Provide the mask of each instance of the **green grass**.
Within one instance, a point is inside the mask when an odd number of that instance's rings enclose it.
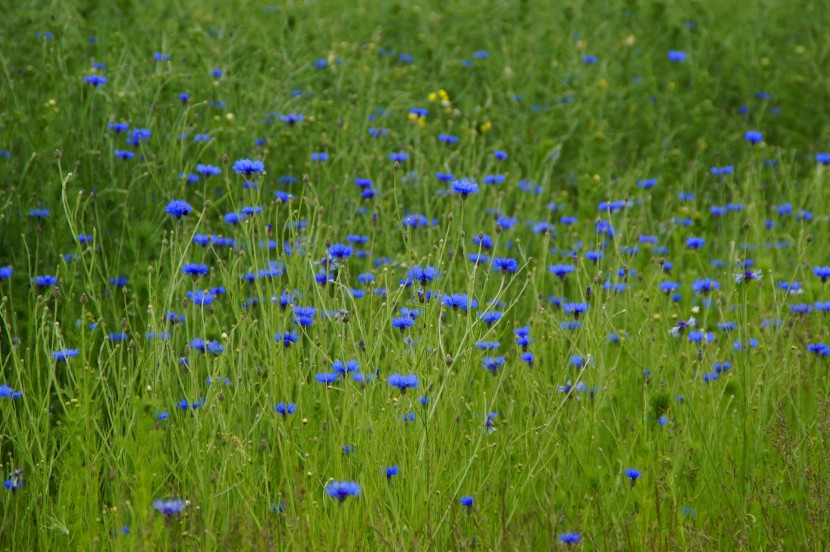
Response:
[[[0,400],[0,476],[18,490],[0,489],[0,548],[9,550],[188,549],[211,550],[548,550],[566,547],[557,536],[578,531],[581,549],[822,549],[830,545],[830,389],[827,360],[805,348],[829,340],[826,312],[792,313],[791,306],[830,300],[813,267],[829,265],[828,228],[830,173],[815,156],[830,149],[830,16],[812,1],[544,2],[312,1],[272,5],[252,2],[89,2],[13,3],[0,10],[0,168],[0,267],[12,266],[13,277],[0,280],[0,380],[23,395]],[[314,281],[330,243],[346,243],[349,234],[367,237],[324,287]],[[336,360],[357,360],[367,382],[342,379],[328,387],[314,380]],[[312,326],[295,327],[293,310],[271,302],[285,292],[318,311]],[[230,167],[239,158],[263,159],[267,171],[250,190]],[[434,176],[437,172],[475,179],[481,190],[464,201]],[[512,276],[467,260],[470,253],[515,258],[521,268]],[[668,330],[693,316],[714,342],[699,344]],[[323,491],[330,480],[358,482],[362,494],[339,503]],[[427,285],[400,286],[413,265],[438,267],[441,276]],[[118,120],[153,133],[136,147],[107,125]],[[573,331],[557,297],[591,304]],[[479,306],[467,312],[442,306],[439,294],[467,293]],[[523,363],[513,330],[530,325],[534,364]],[[391,373],[417,374],[420,388],[401,394],[386,382]],[[187,500],[183,513],[165,519],[152,505],[160,497]],[[750,259],[765,273],[761,281],[736,283],[740,262]],[[170,199],[187,200],[195,210],[178,222],[163,211]],[[211,306],[197,307],[186,293],[224,286]],[[235,247],[199,246],[192,238],[210,233],[234,239]],[[221,342],[222,354],[201,354],[189,346],[194,337]],[[720,290],[696,296],[689,286],[705,276],[719,281]],[[222,217],[247,205],[263,211],[231,226]],[[199,163],[221,167],[222,174],[185,183]],[[420,314],[405,332],[391,326],[404,307]],[[181,272],[185,263],[207,263],[210,275],[195,280]],[[354,178],[372,179],[377,197],[363,201]],[[274,342],[275,333],[297,329],[300,340],[288,348]],[[38,288],[30,279],[47,273],[60,279],[56,287]],[[681,283],[677,302],[657,287],[669,279]],[[494,376],[480,366],[485,356],[505,357]],[[547,269],[560,262],[577,268],[561,281]],[[630,201],[619,213],[598,210],[600,201]],[[413,214],[425,215],[428,225],[409,229],[401,221]],[[275,262],[282,275],[244,280]],[[776,283],[799,281],[804,294],[787,294]],[[289,127],[277,115],[302,112],[304,121]],[[108,78],[102,87],[85,85],[84,76],[98,73]],[[731,369],[706,382],[715,362],[727,362]],[[79,350],[67,363],[53,360],[52,351]],[[504,315],[490,327],[478,317],[495,309]],[[277,415],[278,402],[297,403],[293,415]],[[471,240],[482,233],[493,239],[491,252]],[[596,231],[597,220],[613,224],[614,237]],[[764,133],[757,146],[743,139],[750,129]],[[668,50],[685,51],[685,63],[669,62]],[[685,247],[692,236],[707,240],[698,252]],[[495,352],[476,349],[479,341],[500,341]],[[420,121],[407,116],[413,107],[430,110]],[[601,248],[605,258],[594,264],[584,254]],[[486,175],[505,174],[502,184],[485,185]],[[643,473],[634,485],[625,475],[629,467]],[[457,135],[458,144],[441,144],[439,134]],[[273,200],[277,189],[293,195],[287,203]],[[136,152],[132,160],[117,159],[115,149]],[[728,166],[735,172],[718,177],[709,168]],[[196,411],[176,406],[205,397]],[[583,369],[571,365],[574,354],[589,359]],[[34,208],[50,209],[45,220],[29,215]],[[533,232],[541,221],[556,226],[548,233]],[[401,164],[388,159],[393,151],[409,154]],[[167,311],[185,315],[183,321],[167,323]],[[711,206],[734,207],[715,217]]]

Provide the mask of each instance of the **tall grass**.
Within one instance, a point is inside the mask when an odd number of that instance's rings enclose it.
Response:
[[[22,395],[0,399],[1,545],[4,549],[325,549],[547,550],[570,546],[560,537],[577,532],[585,549],[822,549],[830,532],[827,468],[830,406],[826,356],[806,346],[827,341],[827,287],[812,270],[828,263],[828,169],[815,156],[828,150],[828,15],[811,2],[483,2],[290,2],[274,7],[258,3],[70,2],[7,5],[0,35],[0,151],[0,266],[12,266],[12,278],[0,279],[0,381]],[[362,382],[348,374],[328,386],[316,380],[337,361],[357,360]],[[436,172],[477,181],[480,191],[462,200]],[[324,492],[331,481],[355,481],[361,494],[340,502]],[[246,178],[231,169],[242,157],[265,161],[266,174]],[[416,374],[419,388],[401,392],[387,382],[393,374]],[[182,512],[165,516],[153,503],[170,497],[186,501]],[[170,200],[186,200],[194,211],[178,220],[164,211]],[[332,243],[349,243],[355,252],[341,263],[327,255]],[[464,292],[477,308],[451,308],[442,299]],[[717,280],[719,290],[695,294],[690,286],[701,277]],[[437,268],[434,281],[411,282],[414,266]],[[517,273],[498,273],[491,257],[516,259]],[[299,325],[294,307],[316,307],[312,325]],[[418,312],[411,328],[392,327],[404,308]],[[194,349],[194,338],[222,345],[219,355]],[[371,179],[376,196],[364,199],[354,179]],[[184,274],[186,263],[207,264],[207,277]],[[188,184],[199,163],[221,169]],[[517,346],[516,329],[530,326],[528,349]],[[590,304],[578,319],[564,309],[571,302]],[[694,316],[696,325],[675,337],[669,330]],[[559,279],[547,267],[573,264],[574,271]],[[659,290],[664,281],[679,282],[678,298]],[[294,331],[298,342],[286,347],[274,335]],[[55,275],[58,285],[38,287],[33,277]],[[749,268],[763,271],[761,280],[737,281]],[[148,139],[125,143],[136,128],[152,132]],[[496,371],[481,367],[487,356],[504,359]],[[193,299],[218,287],[211,305]],[[93,73],[108,80],[98,88],[84,81]],[[690,236],[706,239],[701,249],[686,247]],[[277,403],[297,405],[290,415],[277,413]],[[747,130],[764,134],[758,145],[745,139]],[[668,51],[683,51],[686,61],[670,62]],[[52,354],[70,349],[78,355],[63,361]],[[129,122],[126,134],[112,128],[112,122]],[[481,315],[503,313],[492,325]],[[293,125],[279,117],[303,114]]]

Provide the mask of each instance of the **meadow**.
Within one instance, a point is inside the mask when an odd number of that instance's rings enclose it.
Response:
[[[322,0],[281,2],[66,1],[5,3],[0,17],[0,550],[822,550],[830,546],[830,290],[830,30],[830,12],[807,0],[586,1]]]

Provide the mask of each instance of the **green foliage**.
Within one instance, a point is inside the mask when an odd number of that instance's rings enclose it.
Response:
[[[23,395],[0,399],[0,479],[23,486],[0,489],[0,549],[547,550],[566,547],[556,537],[578,531],[585,549],[822,549],[830,532],[830,488],[826,482],[830,397],[826,360],[805,347],[829,340],[826,312],[797,313],[790,307],[830,300],[813,267],[828,265],[828,169],[814,159],[830,147],[827,11],[807,0],[757,2],[488,2],[433,1],[288,2],[275,8],[252,2],[68,2],[7,5],[0,34],[0,163],[0,267],[12,266],[13,277],[0,280],[0,381]],[[366,237],[324,286],[317,283],[328,244]],[[365,381],[342,378],[327,387],[314,379],[336,360],[357,360]],[[246,189],[231,165],[240,158],[262,159],[267,169]],[[292,307],[278,305],[282,293],[318,311],[312,326],[298,327]],[[436,172],[475,179],[481,191],[462,200]],[[470,254],[515,258],[517,274],[499,274],[489,262],[471,263]],[[324,490],[333,481],[357,481],[361,495],[339,502]],[[464,293],[478,302],[477,311],[444,307],[437,294]],[[153,134],[135,146],[108,124],[122,121]],[[401,284],[416,264],[441,271],[432,283]],[[392,373],[417,375],[420,387],[403,393],[386,383]],[[523,361],[514,330],[530,325],[532,364]],[[194,212],[178,221],[164,212],[172,199],[188,200]],[[156,499],[186,500],[182,513],[166,516],[153,508]],[[689,285],[705,276],[719,281],[719,291],[695,295]],[[739,283],[743,262],[752,259],[764,279]],[[186,183],[198,164],[217,166],[221,174]],[[195,305],[193,294],[222,286],[212,306]],[[402,308],[419,311],[411,328],[392,327]],[[197,234],[233,238],[232,247],[194,243]],[[234,226],[222,218],[247,206],[263,207]],[[566,301],[591,303],[577,321],[561,307]],[[194,338],[221,343],[221,355],[196,351]],[[363,199],[354,179],[372,179],[376,197]],[[504,356],[504,365],[492,374],[481,366],[485,356]],[[577,267],[562,280],[546,268],[560,262]],[[207,264],[207,277],[183,274],[185,263]],[[677,300],[657,287],[667,279],[681,283]],[[274,335],[296,330],[298,342],[286,348]],[[57,287],[37,287],[32,277],[56,275]],[[674,337],[669,330],[694,316],[697,325]],[[596,206],[615,199],[629,203],[617,213]],[[785,292],[777,283],[800,282],[803,295]],[[490,326],[479,315],[497,309],[503,316]],[[701,251],[685,247],[691,236],[706,238]],[[596,220],[613,224],[614,236],[597,232]],[[744,140],[750,129],[764,133],[759,145]],[[65,362],[51,356],[68,348],[79,352]],[[108,78],[100,88],[83,82],[93,74]],[[291,415],[275,411],[279,402],[297,404]],[[475,345],[485,340],[501,344],[485,354]],[[686,52],[685,62],[668,61],[669,50]],[[628,467],[643,473],[633,485],[624,473]],[[304,118],[291,126],[278,117],[291,113]],[[484,184],[487,175],[505,175],[501,185]],[[703,331],[704,343],[689,340],[691,330]],[[440,142],[441,133],[459,137],[455,145]],[[29,215],[36,208],[50,209],[46,219]],[[428,223],[407,228],[417,213]],[[477,243],[487,233],[492,251]]]

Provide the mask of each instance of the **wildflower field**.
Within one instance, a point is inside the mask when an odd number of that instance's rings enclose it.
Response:
[[[830,546],[830,224],[830,12],[810,0],[561,2],[385,0],[284,2],[67,2],[6,4],[0,35],[0,550],[822,550]]]

